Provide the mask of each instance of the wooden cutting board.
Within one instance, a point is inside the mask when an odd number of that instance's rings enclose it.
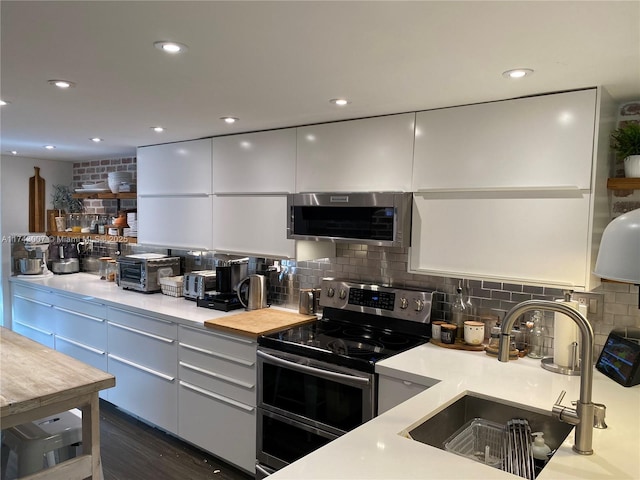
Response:
[[[314,315],[306,315],[270,308],[248,311],[216,319],[206,320],[204,323],[206,327],[230,332],[236,334],[257,338],[258,336],[271,333],[314,321],[318,318]]]
[[[45,180],[40,177],[40,167],[34,167],[35,175],[29,179],[29,232],[45,232]]]

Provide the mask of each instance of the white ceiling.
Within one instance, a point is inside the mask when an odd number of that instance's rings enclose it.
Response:
[[[601,85],[619,102],[640,99],[640,1],[442,1],[386,2],[290,1],[286,2],[146,1],[1,1],[0,98],[11,103],[0,108],[1,154],[17,149],[19,156],[73,161],[133,156],[137,146],[227,134],[442,107]],[[152,46],[156,40],[174,40],[188,45],[189,50],[182,56],[168,56]],[[516,81],[504,79],[500,73],[515,66],[535,69],[533,76]],[[63,91],[48,85],[47,80],[60,78],[77,82],[77,87]],[[346,96],[352,103],[342,108],[329,104],[329,99]],[[241,119],[231,127],[218,119],[228,114]],[[149,129],[157,124],[168,128],[160,135]],[[98,145],[89,140],[94,135],[106,139]],[[57,145],[54,151],[43,150],[45,144]]]

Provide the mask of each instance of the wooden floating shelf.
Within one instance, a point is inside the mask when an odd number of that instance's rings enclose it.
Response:
[[[119,193],[115,194],[110,192],[104,192],[102,193],[76,193],[72,194],[73,198],[84,199],[133,199],[137,199],[137,192],[127,192]]]
[[[607,182],[607,188],[611,190],[640,190],[640,178],[609,178]]]

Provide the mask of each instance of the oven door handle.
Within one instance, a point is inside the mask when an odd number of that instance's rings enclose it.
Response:
[[[334,372],[299,364],[270,354],[260,350],[257,351],[257,356],[269,361],[274,364],[292,369],[298,371],[329,379],[340,380],[347,382],[366,386],[370,385],[370,379],[368,378]]]

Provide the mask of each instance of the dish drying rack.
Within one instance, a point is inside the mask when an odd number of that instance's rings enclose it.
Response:
[[[534,480],[536,475],[532,446],[533,437],[530,425],[526,419],[511,419],[506,425],[493,422],[480,418],[475,418],[467,423],[449,438],[444,444],[445,450],[476,461],[530,480]]]

